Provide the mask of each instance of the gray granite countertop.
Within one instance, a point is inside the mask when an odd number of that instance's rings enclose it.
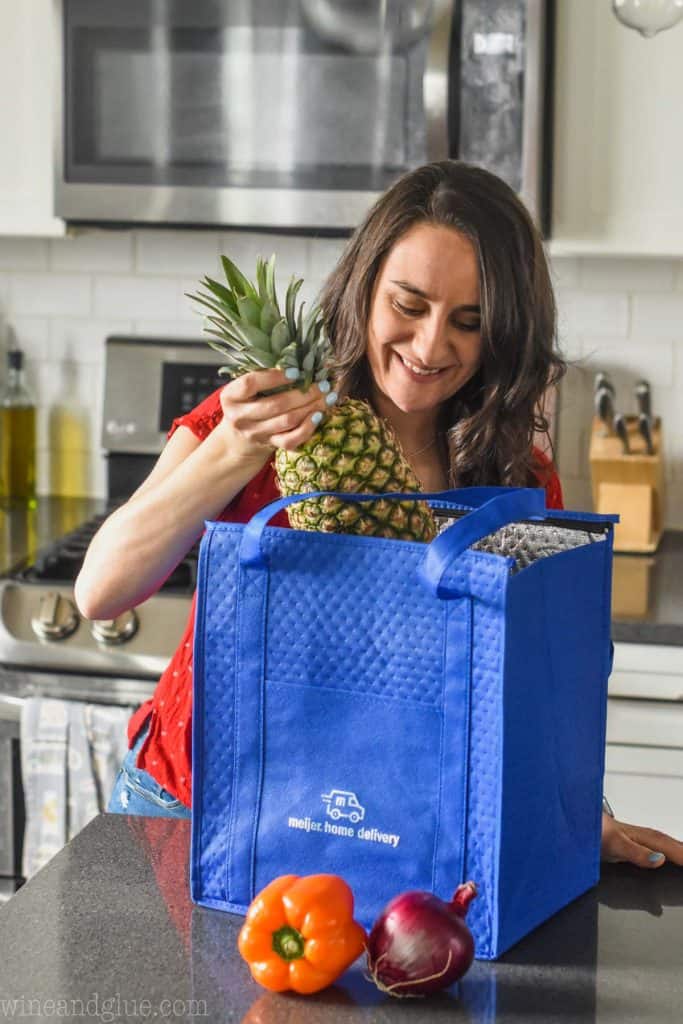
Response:
[[[666,531],[656,553],[650,556],[615,554],[613,569],[613,613],[612,636],[615,641],[672,645],[683,645],[683,531]]]
[[[0,1016],[37,1020],[51,1017],[108,1022],[163,1019],[252,1024],[343,1024],[348,1021],[386,1022],[397,1020],[424,1022],[442,1019],[480,1024],[526,1024],[533,1019],[546,1024],[666,1024],[680,1021],[683,998],[681,939],[683,932],[683,871],[670,866],[647,872],[624,865],[604,865],[600,884],[547,922],[496,962],[476,962],[463,980],[446,993],[426,1000],[398,1000],[384,995],[364,979],[360,960],[332,987],[310,998],[268,993],[257,986],[234,948],[241,918],[191,905],[187,880],[190,829],[187,821],[100,815],[0,910]]]

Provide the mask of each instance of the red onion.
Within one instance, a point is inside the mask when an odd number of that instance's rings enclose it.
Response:
[[[475,882],[469,881],[458,887],[450,904],[427,892],[411,891],[399,895],[389,902],[373,925],[367,944],[367,964],[372,979],[381,990],[395,996],[425,995],[447,987],[463,976],[469,968],[474,958],[474,941],[464,918],[470,903],[477,894]]]

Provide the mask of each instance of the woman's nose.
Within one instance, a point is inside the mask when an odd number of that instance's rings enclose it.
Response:
[[[432,365],[445,355],[448,348],[448,341],[447,326],[440,317],[434,315],[421,321],[413,343],[415,355],[419,357],[425,365]]]

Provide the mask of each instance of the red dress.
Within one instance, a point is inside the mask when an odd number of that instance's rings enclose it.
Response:
[[[137,766],[151,774],[157,782],[187,806],[191,807],[191,725],[192,703],[192,661],[196,598],[195,592],[184,633],[169,664],[163,673],[152,697],[138,708],[129,721],[128,738],[130,746],[146,720],[151,714],[150,728],[137,757]],[[222,521],[246,523],[255,512],[280,496],[276,483],[272,459],[230,503],[218,518]],[[169,439],[179,426],[186,426],[201,440],[205,439],[222,418],[218,389],[191,412],[174,420],[168,434]],[[546,503],[548,508],[563,508],[560,482],[549,459],[535,448],[535,453],[539,466],[538,481],[546,490]],[[286,512],[281,512],[271,520],[274,525],[289,527]]]

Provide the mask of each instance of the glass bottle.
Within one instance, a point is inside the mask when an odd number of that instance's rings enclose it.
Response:
[[[5,496],[12,499],[22,499],[34,504],[36,492],[36,411],[34,399],[26,386],[22,350],[12,349],[7,352],[7,380],[0,399],[0,476]]]

